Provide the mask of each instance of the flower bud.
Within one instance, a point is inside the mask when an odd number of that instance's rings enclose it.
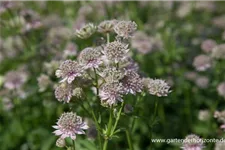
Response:
[[[86,39],[90,37],[96,30],[96,26],[91,23],[87,24],[85,26],[78,30],[76,30],[76,36],[82,39]]]

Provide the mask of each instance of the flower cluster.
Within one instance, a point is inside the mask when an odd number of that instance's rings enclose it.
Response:
[[[203,144],[203,140],[196,135],[195,134],[191,134],[185,137],[187,138],[184,139],[183,146],[181,148],[184,150],[202,150],[204,146]]]
[[[225,111],[220,111],[222,112],[216,111],[215,110],[214,117],[217,118],[218,121],[223,123],[220,127],[220,128],[225,130]]]
[[[124,97],[129,94],[134,95],[144,92],[160,97],[162,96],[166,96],[171,92],[168,84],[164,80],[147,78],[142,77],[139,73],[139,67],[135,61],[131,58],[129,45],[128,41],[136,30],[137,26],[135,22],[127,21],[110,20],[101,22],[98,26],[98,32],[106,34],[107,42],[97,46],[89,47],[84,48],[81,52],[77,54],[77,60],[66,60],[61,63],[55,73],[56,76],[61,79],[60,83],[55,87],[55,96],[58,101],[66,103],[70,103],[73,96],[79,100],[85,99],[90,107],[90,104],[96,105],[94,101],[89,100],[87,95],[84,91],[88,88],[93,91],[97,99],[101,104],[103,106],[107,108],[116,108],[115,106],[120,104],[120,102],[124,102]],[[69,137],[74,140],[76,138],[76,134],[83,134],[82,129],[87,129],[85,122],[83,122],[79,116],[72,112],[70,113],[65,113],[62,115],[54,128],[58,129],[54,133],[61,136],[61,138],[57,140],[57,145],[61,148],[64,144],[62,139]],[[95,31],[96,27],[92,24],[88,24],[75,32],[78,38],[85,39],[91,36]],[[133,107],[126,103],[124,111],[128,112],[132,112]],[[110,32],[114,32],[118,35],[110,41]],[[42,76],[39,80],[39,84],[41,84],[41,79],[46,77]],[[85,83],[79,84],[77,82],[84,82]],[[91,86],[84,86],[89,85]]]

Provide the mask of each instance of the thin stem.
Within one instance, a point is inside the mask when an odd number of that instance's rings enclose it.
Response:
[[[107,128],[106,135],[104,136],[106,136],[104,141],[103,150],[106,150],[107,148],[108,142],[112,128],[112,121],[113,117],[112,119],[113,115],[113,110],[114,109],[110,108],[110,114],[108,123]]]
[[[120,119],[122,110],[124,106],[124,102],[122,102],[120,109],[116,118],[116,121],[113,127],[111,134],[111,137],[113,135],[116,129],[118,122]]]
[[[76,150],[75,144],[75,140],[73,140],[73,149]]]
[[[109,137],[111,132],[112,126],[113,113],[113,109],[111,107],[110,111],[110,115],[108,124],[107,133],[106,133],[108,137],[107,138]]]
[[[128,129],[126,129],[126,136],[129,147],[130,150],[133,150],[133,147],[131,139],[130,133]]]
[[[95,82],[96,86],[97,96],[97,98],[99,94],[99,90],[98,77],[97,72],[95,68],[92,69],[94,69],[95,77]]]
[[[101,128],[98,122],[95,114],[93,110],[91,112],[94,119],[95,124],[97,128],[98,134],[98,138],[99,148],[102,149],[102,145],[101,134]]]
[[[136,109],[136,107],[140,101],[145,97],[141,95],[140,97],[140,94],[137,98],[137,100],[136,100],[134,105],[134,109]],[[134,127],[136,120],[136,118],[134,117],[132,122],[131,125],[131,132],[133,132]],[[137,115],[139,112],[139,110],[137,110]]]
[[[110,43],[110,34],[109,33],[105,34],[107,35],[107,44]]]

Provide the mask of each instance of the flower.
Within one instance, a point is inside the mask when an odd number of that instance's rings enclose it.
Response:
[[[142,81],[144,85],[147,89],[148,91],[151,95],[155,95],[159,97],[163,96],[167,96],[171,91],[170,92],[170,87],[165,81],[160,79],[156,79],[144,78]]]
[[[201,44],[201,48],[204,52],[208,53],[212,51],[212,50],[217,44],[214,40],[210,39],[206,39],[208,40],[204,40]]]
[[[103,78],[104,78],[104,80],[108,83],[119,82],[119,80],[121,80],[124,76],[124,71],[123,73],[120,69],[119,71],[116,67],[108,67],[104,68],[100,73],[99,71],[99,75]]]
[[[73,93],[72,85],[71,84],[63,83],[61,84],[60,85],[56,87],[55,92],[55,96],[57,100],[61,102],[62,101],[68,103],[69,103],[70,99],[71,100]]]
[[[218,120],[219,121],[225,123],[225,110],[223,111],[215,111],[214,114],[214,118],[217,118]]]
[[[210,114],[209,110],[200,110],[198,114],[198,119],[202,121],[206,121],[210,118]]]
[[[196,78],[195,82],[198,87],[202,89],[203,89],[207,88],[209,83],[209,79],[207,77],[203,76],[200,76]]]
[[[198,76],[198,74],[196,72],[190,71],[188,72],[187,72],[184,74],[185,78],[191,81],[194,81]]]
[[[58,70],[56,70],[56,75],[59,79],[60,77],[64,79],[61,82],[67,81],[69,84],[72,83],[73,80],[77,77],[81,76],[84,70],[83,69],[80,64],[79,64],[75,61],[69,60],[64,61],[61,65],[60,65]]]
[[[57,124],[52,127],[56,129],[57,130],[53,132],[56,136],[60,136],[63,140],[64,139],[68,137],[75,141],[76,137],[76,134],[85,134],[84,130],[88,129],[87,123],[83,121],[81,117],[76,115],[76,113],[70,112],[65,112],[67,113],[63,113],[57,122]]]
[[[56,145],[56,146],[61,148],[66,146],[66,143],[64,139],[63,138],[59,138],[58,140],[57,138]]]
[[[112,105],[116,105],[118,101],[123,101],[122,96],[122,92],[121,94],[122,89],[122,85],[118,82],[113,82],[115,83],[106,83],[101,86],[99,91],[99,95],[101,102],[103,106],[109,106],[111,107]]]
[[[10,90],[17,89],[19,89],[27,80],[27,74],[25,72],[19,71],[11,71],[7,73],[4,78],[4,87]]]
[[[106,57],[109,60],[115,63],[117,63],[125,59],[126,57],[127,52],[129,51],[128,46],[127,44],[122,43],[118,41],[113,41],[115,42],[108,43],[105,47],[103,51],[103,53]]]
[[[211,67],[211,58],[209,56],[201,54],[202,55],[199,55],[194,58],[193,65],[196,69],[196,70],[200,71],[204,71]]]
[[[94,34],[96,30],[96,26],[94,24],[90,23],[85,25],[81,28],[76,30],[76,33],[75,33],[77,37],[82,38],[80,39],[85,39],[89,38],[92,34]]]
[[[126,38],[132,37],[133,33],[135,32],[137,28],[137,24],[135,22],[129,21],[120,21],[115,25],[114,30],[117,34],[118,36]]]
[[[120,65],[121,68],[125,68],[127,70],[132,70],[137,72],[139,70],[139,66],[137,62],[134,61],[131,57],[127,57]]]
[[[191,135],[186,136],[185,141],[184,139],[183,146],[181,148],[184,150],[202,150],[204,146],[203,145],[203,140],[196,135],[194,134],[189,134]]]
[[[153,43],[151,42],[149,37],[143,32],[137,31],[139,32],[135,32],[133,37],[132,38],[131,44],[133,48],[137,49],[137,51],[143,54],[146,54],[152,51],[153,45]]]
[[[82,88],[78,87],[76,87],[73,91],[73,96],[74,96],[79,99],[83,97],[84,93]]]
[[[114,19],[115,20],[108,20],[101,22],[98,26],[98,32],[103,33],[108,33],[114,31],[114,27],[118,21]]]
[[[222,16],[218,16],[213,19],[212,22],[214,25],[220,28],[225,29],[225,15],[220,15]]]
[[[212,53],[212,57],[218,59],[225,59],[225,44],[219,44],[221,45],[217,45],[214,49],[213,47]]]
[[[121,81],[123,88],[123,92],[126,94],[130,93],[135,95],[137,92],[141,92],[143,88],[143,84],[141,79],[139,75],[136,71],[132,70],[127,70],[126,72],[125,70],[125,75],[121,80]]]
[[[47,87],[51,84],[51,80],[50,80],[49,76],[45,75],[46,74],[42,74],[38,77],[37,81],[38,80],[39,91],[41,92],[45,91]]]
[[[223,141],[221,140],[223,139],[219,140],[220,141],[216,142],[214,150],[224,150],[225,146],[225,142]]]
[[[218,95],[219,95],[225,98],[225,82],[220,83],[217,87],[217,89]]]
[[[85,47],[84,51],[83,49],[79,55],[78,59],[79,63],[83,65],[85,69],[92,68],[98,68],[101,63],[102,65],[101,52],[98,48],[87,47],[86,49]]]
[[[77,45],[73,43],[68,43],[66,46],[65,50],[64,51],[64,57],[72,56],[76,56],[77,54]]]
[[[3,97],[2,100],[2,105],[4,110],[6,111],[10,111],[14,106],[13,101],[7,97]]]

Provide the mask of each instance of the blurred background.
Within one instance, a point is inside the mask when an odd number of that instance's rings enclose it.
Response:
[[[52,126],[68,106],[57,101],[54,95],[54,86],[58,81],[55,76],[55,71],[58,67],[60,62],[67,59],[76,59],[77,54],[85,47],[101,42],[101,34],[86,40],[80,40],[75,37],[74,32],[86,23],[93,23],[97,26],[101,21],[114,19],[136,21],[138,29],[131,41],[132,57],[137,61],[144,74],[153,78],[161,78],[166,80],[172,88],[172,92],[168,97],[160,98],[148,96],[140,106],[139,110],[148,117],[153,111],[153,99],[159,99],[159,122],[154,127],[153,138],[184,138],[187,134],[194,133],[204,138],[224,138],[224,131],[220,128],[221,122],[214,118],[214,112],[224,110],[225,102],[225,23],[225,2],[175,2],[171,1],[159,2],[136,1],[132,2],[112,1],[75,1],[56,1],[24,2],[0,1],[0,140],[1,150],[52,150],[58,149],[55,145],[56,138],[53,134]],[[132,138],[136,150],[148,150],[150,143],[147,127],[143,120],[139,120],[135,127],[135,131]],[[95,150],[93,139],[88,140],[84,135],[77,139],[77,146],[83,150]],[[154,150],[178,150],[181,146],[177,143],[154,143]],[[114,142],[110,145],[108,149],[124,150],[128,147],[123,135]],[[214,143],[207,143],[205,150],[221,150],[225,147],[218,148]]]

